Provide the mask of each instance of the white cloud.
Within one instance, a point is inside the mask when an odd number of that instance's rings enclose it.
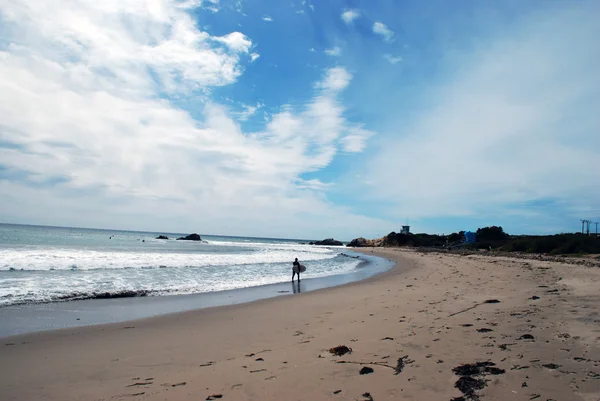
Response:
[[[256,61],[260,56],[260,54],[256,53],[252,53],[250,54],[251,60],[252,63]]]
[[[374,132],[366,130],[361,127],[353,127],[347,131],[349,133],[340,140],[343,150],[347,152],[355,153],[363,151],[365,149],[367,140],[374,135]]]
[[[384,24],[380,22],[375,22],[372,28],[374,33],[378,35],[382,36],[385,42],[391,42],[393,38],[394,34],[395,33]]]
[[[447,49],[453,56],[445,81],[429,89],[418,102],[432,105],[412,119],[404,117],[393,123],[396,129],[381,141],[380,150],[371,160],[366,174],[372,182],[371,193],[379,199],[393,203],[393,208],[404,215],[419,216],[500,215],[528,202],[547,198],[573,207],[573,211],[561,205],[563,213],[585,213],[585,207],[596,205],[600,195],[600,169],[590,167],[598,157],[600,117],[600,78],[596,67],[600,61],[600,48],[588,38],[600,37],[600,27],[595,19],[598,9],[590,3],[584,6],[535,13],[494,39],[479,43],[468,53]]]
[[[263,21],[269,22],[273,22],[273,18],[269,16],[264,16],[262,17]]]
[[[341,48],[337,46],[330,49],[327,49],[324,51],[327,55],[336,57],[341,55]]]
[[[246,121],[251,117],[257,113],[260,109],[264,107],[264,104],[263,104],[259,102],[255,104],[257,105],[242,105],[243,111],[236,113],[238,120],[242,121]]]
[[[6,40],[0,46],[0,157],[2,168],[0,183],[0,219],[4,221],[139,229],[286,236],[353,236],[359,229],[385,223],[327,203],[318,180],[299,177],[326,167],[340,150],[359,152],[358,146],[348,146],[349,137],[358,127],[346,120],[338,94],[350,84],[351,75],[340,66],[326,71],[309,102],[300,108],[291,106],[274,115],[263,130],[245,133],[224,106],[216,104],[206,95],[212,87],[234,83],[243,71],[239,55],[248,54],[252,40],[236,31],[216,38],[198,28],[178,1],[125,2],[121,1],[79,1],[57,8],[43,2],[21,0],[0,16]],[[262,108],[257,105],[246,108],[248,116]],[[185,110],[180,103],[191,103]]]
[[[332,91],[340,91],[346,88],[353,76],[345,69],[341,67],[336,67],[328,70],[326,74],[325,79],[317,84],[317,87]]]
[[[229,48],[235,52],[242,53],[248,53],[252,43],[245,35],[239,32],[233,32],[221,37],[214,37],[213,40],[226,44]]]
[[[359,10],[349,9],[350,10],[345,10],[341,15],[342,20],[348,25],[352,24],[354,20],[356,20],[360,15],[361,14],[357,11]]]
[[[402,61],[402,57],[395,57],[390,54],[386,54],[383,56],[390,64],[394,65],[401,61]]]

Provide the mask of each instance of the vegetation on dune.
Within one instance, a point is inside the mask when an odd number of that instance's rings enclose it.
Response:
[[[358,239],[351,242],[348,246],[405,247],[444,248],[491,249],[508,252],[542,253],[556,255],[600,253],[600,237],[595,235],[586,235],[578,233],[547,235],[510,235],[504,232],[503,228],[499,226],[482,227],[476,231],[477,241],[472,244],[464,244],[464,231],[447,235],[421,234],[405,234],[393,232],[384,237],[373,240]]]

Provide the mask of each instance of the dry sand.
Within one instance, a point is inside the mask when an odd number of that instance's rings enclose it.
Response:
[[[399,261],[399,267],[381,276],[351,285],[227,307],[207,309],[131,322],[25,335],[4,339],[0,345],[0,398],[4,400],[204,400],[221,394],[223,400],[449,400],[463,396],[454,383],[486,385],[465,398],[488,400],[600,400],[599,298],[600,269],[545,261],[419,253],[407,251],[375,249],[375,253]],[[479,375],[459,377],[452,370],[458,365],[490,361],[496,366],[481,367]],[[339,345],[351,346],[353,353],[342,356],[331,355],[327,349]],[[374,369],[371,374],[358,374],[364,366]],[[394,369],[402,357],[403,369],[399,373]],[[499,303],[483,303],[495,299]]]

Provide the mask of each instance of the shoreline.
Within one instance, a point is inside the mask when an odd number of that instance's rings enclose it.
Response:
[[[0,390],[7,401],[33,399],[60,400],[68,399],[97,400],[119,399],[153,401],[164,400],[183,401],[203,399],[248,400],[391,400],[468,399],[525,401],[530,399],[588,401],[600,398],[599,303],[600,271],[583,266],[543,261],[436,254],[393,249],[372,250],[375,255],[397,261],[399,267],[360,282],[284,297],[160,316],[136,321],[132,326],[118,323],[22,335],[0,344]],[[488,368],[468,368],[477,372],[456,374],[456,367],[485,361]],[[339,345],[347,345],[354,352],[336,357],[327,351]]]
[[[366,253],[347,250],[361,256],[363,265],[350,272],[321,277],[303,279],[300,285],[293,285],[289,282],[283,282],[229,290],[201,293],[103,299],[88,299],[57,302],[23,304],[0,307],[0,340],[24,334],[115,323],[124,323],[166,315],[230,305],[235,305],[300,293],[308,292],[351,284],[377,276],[395,268],[395,262]]]

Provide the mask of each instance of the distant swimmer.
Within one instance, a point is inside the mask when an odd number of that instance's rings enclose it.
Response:
[[[298,282],[300,282],[300,273],[305,271],[306,269],[307,268],[303,265],[299,263],[298,258],[295,258],[295,260],[293,263],[293,271],[292,280],[293,282],[296,274],[298,275]]]

